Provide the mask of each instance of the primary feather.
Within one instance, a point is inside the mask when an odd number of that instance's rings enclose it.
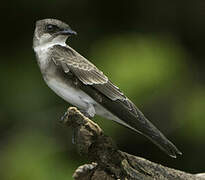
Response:
[[[95,99],[94,94],[89,92],[91,90],[87,91],[86,85],[92,86],[94,91],[99,91],[104,97],[100,104],[112,113],[112,114],[121,120],[117,122],[122,124],[133,130],[142,134],[148,138],[154,143],[158,146],[169,155],[172,157],[176,157],[176,155],[181,153],[159,130],[148,120],[146,118],[140,110],[120,91],[118,87],[108,80],[108,79],[98,68],[83,57],[74,50],[68,46],[62,47],[64,46],[56,45],[52,52],[52,56],[55,60],[56,64],[60,65],[64,72],[72,72],[84,85],[84,89],[91,97]]]

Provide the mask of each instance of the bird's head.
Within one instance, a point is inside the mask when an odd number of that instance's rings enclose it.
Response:
[[[43,45],[49,43],[54,43],[52,44],[59,43],[65,43],[66,39],[70,36],[73,35],[77,35],[77,33],[70,28],[70,26],[63,22],[59,20],[55,19],[44,19],[42,20],[38,20],[36,23],[35,31],[34,33],[33,46],[35,47]]]

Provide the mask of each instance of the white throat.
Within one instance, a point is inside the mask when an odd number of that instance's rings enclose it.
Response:
[[[64,42],[54,42],[50,41],[52,42],[45,43],[41,45],[34,47],[34,51],[37,53],[41,51],[47,51],[47,50],[55,45],[67,46],[66,45],[66,43]]]
[[[66,40],[64,35],[64,39],[61,38],[63,37],[59,37],[59,36],[55,38],[50,41],[45,41],[39,40],[40,44],[36,46],[35,45],[34,50],[37,55],[37,60],[40,67],[40,69],[45,69],[47,66],[49,61],[48,60],[49,52],[50,48],[51,48],[56,45],[66,46],[65,40]]]
[[[57,45],[66,46],[66,42],[65,44],[67,37],[68,36],[58,36],[52,39],[51,39],[52,38],[47,36],[49,35],[43,35],[42,37],[37,40],[40,42],[39,45],[38,44],[35,48],[34,46],[34,50],[37,54],[40,51],[45,51],[54,46],[55,45]],[[49,40],[50,39],[50,42]]]

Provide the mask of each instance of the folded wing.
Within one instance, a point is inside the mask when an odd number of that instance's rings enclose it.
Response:
[[[65,47],[58,45],[56,45],[52,53],[52,59],[56,65],[61,66],[65,73],[71,72],[73,74],[84,84],[84,89],[88,94],[94,98],[93,93],[89,93],[91,92],[86,90],[88,85],[93,87],[92,90],[93,92],[97,91],[102,94],[103,100],[101,104],[114,115],[124,122],[123,124],[135,131],[139,132],[148,138],[154,143],[158,146],[169,155],[172,157],[176,157],[176,155],[181,153],[160,131],[148,120],[146,118],[143,114],[113,83],[111,83],[105,75],[99,69],[70,47]]]

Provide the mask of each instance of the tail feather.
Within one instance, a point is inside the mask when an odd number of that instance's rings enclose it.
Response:
[[[168,140],[150,121],[144,116],[142,112],[135,107],[135,112],[137,115],[138,116],[133,115],[133,113],[126,112],[120,114],[119,118],[128,124],[128,127],[132,127],[130,128],[140,133],[149,139],[155,144],[162,150],[166,153],[171,157],[176,158],[178,154],[179,155],[183,155],[182,154],[173,143]]]
[[[143,121],[149,122],[145,125],[146,127],[141,130],[141,133],[149,139],[155,144],[162,150],[170,156],[170,157],[175,158],[178,156],[176,155],[182,155],[182,154],[173,143],[166,138],[156,127],[152,124],[143,116],[140,118],[145,118],[145,120]]]
[[[149,139],[155,144],[162,150],[170,156],[171,157],[176,159],[177,155],[182,155],[182,154],[172,142],[171,142],[156,128],[143,114],[132,102],[128,100],[126,103],[130,104],[125,106],[125,102],[118,100],[116,101],[112,103],[108,103],[107,101],[104,101],[103,105],[111,112],[116,116],[118,117],[120,121],[116,121],[119,123],[143,135]]]
[[[81,84],[81,88],[100,104],[109,111],[113,115],[117,117],[117,118],[111,120],[114,120],[123,125],[126,126],[131,129],[142,134],[149,139],[155,144],[162,150],[167,153],[170,157],[176,158],[177,155],[181,155],[182,154],[176,147],[173,143],[172,143],[157,129],[143,114],[130,100],[126,98],[123,100],[119,99],[115,100],[111,100],[111,99],[103,95],[101,97],[99,101],[99,95],[98,97],[99,92],[94,88],[89,88],[86,86]]]

